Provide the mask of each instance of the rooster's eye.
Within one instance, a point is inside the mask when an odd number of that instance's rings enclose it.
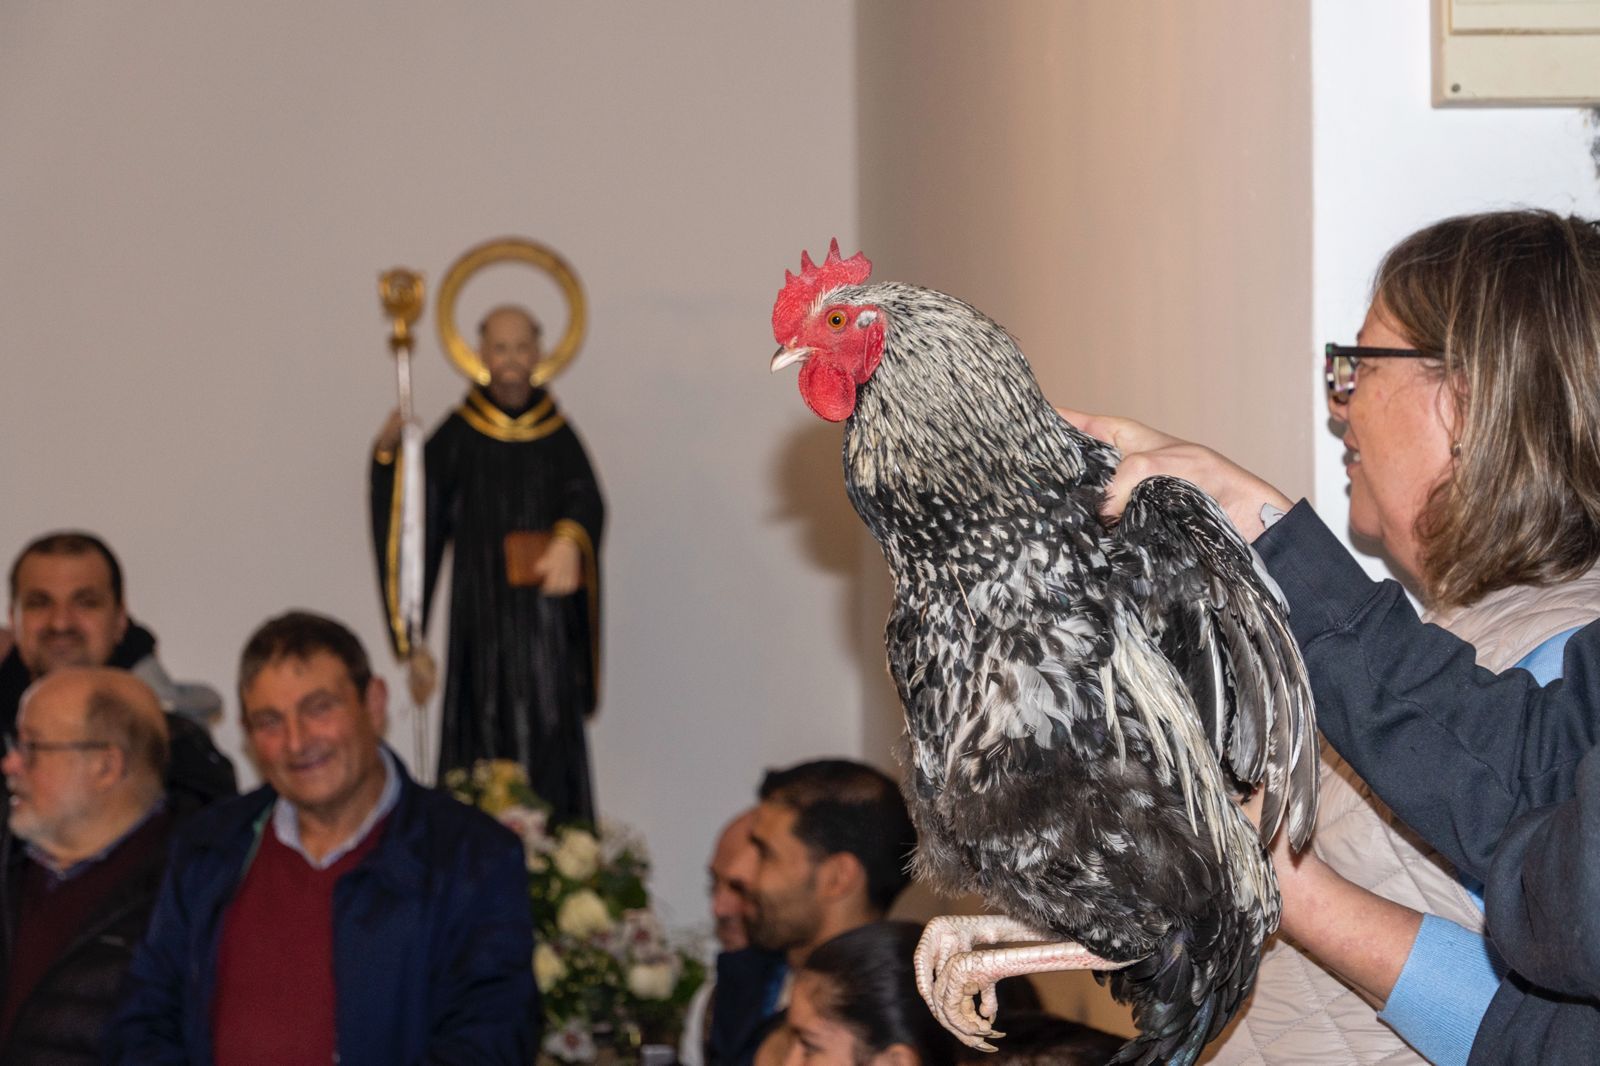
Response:
[[[845,314],[841,311],[837,310],[829,314],[827,321],[831,328],[836,330],[844,327],[846,320]]]

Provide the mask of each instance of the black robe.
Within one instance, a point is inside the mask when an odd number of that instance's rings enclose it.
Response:
[[[526,766],[532,786],[560,820],[595,818],[584,721],[596,708],[599,688],[599,551],[605,506],[583,445],[544,390],[536,390],[526,411],[509,413],[498,408],[485,392],[475,387],[433,433],[426,446],[424,625],[431,614],[433,594],[446,542],[454,542],[449,644],[444,682],[439,774],[487,758],[511,759]],[[583,586],[571,595],[551,598],[532,587],[513,587],[507,580],[504,538],[514,531],[551,532],[577,542],[583,559]],[[378,574],[394,650],[401,657],[410,653],[397,604],[398,462],[375,456],[371,466],[371,515]]]

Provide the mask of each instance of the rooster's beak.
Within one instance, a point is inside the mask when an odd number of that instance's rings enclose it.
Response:
[[[773,357],[770,366],[770,372],[776,372],[794,363],[803,361],[811,354],[812,349],[804,347],[800,348],[791,348],[780,346]]]

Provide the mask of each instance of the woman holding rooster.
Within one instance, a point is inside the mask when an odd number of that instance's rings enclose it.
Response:
[[[1588,1061],[1600,1039],[1600,626],[1575,636],[1565,659],[1566,684],[1541,692],[1526,672],[1498,679],[1477,669],[1466,646],[1438,630],[1424,628],[1393,581],[1374,585],[1305,505],[1290,500],[1216,454],[1129,422],[1068,413],[1084,429],[1118,445],[1127,457],[1111,487],[1110,510],[1140,479],[1158,472],[1186,477],[1214,494],[1255,544],[1292,603],[1291,622],[1311,668],[1320,727],[1348,765],[1330,754],[1323,763],[1323,809],[1312,849],[1293,859],[1281,843],[1274,856],[1284,900],[1283,930],[1306,950],[1275,944],[1262,964],[1255,1003],[1209,1061],[1392,1061],[1397,1047],[1371,1013],[1311,960],[1384,1007],[1378,1016],[1432,1061]],[[1523,667],[1541,682],[1560,676],[1568,638],[1600,615],[1600,233],[1592,222],[1525,210],[1455,218],[1406,238],[1383,260],[1358,348],[1328,346],[1329,409],[1345,431],[1353,533],[1377,542],[1427,605],[1426,618],[1475,646],[1477,667]],[[1448,867],[1413,845],[1371,791],[1451,862],[1468,886],[1487,881],[1489,946],[1470,889]]]

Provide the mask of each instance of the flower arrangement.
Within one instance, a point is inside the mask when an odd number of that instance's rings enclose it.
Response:
[[[548,808],[530,789],[524,769],[512,761],[484,761],[446,773],[445,787],[459,799],[489,813],[517,834],[524,844],[537,940],[532,966],[542,996],[547,1029],[543,1051],[552,1058],[569,1063],[593,1062],[606,1047],[629,1054],[643,1042],[670,1042],[681,1027],[683,1013],[692,994],[705,978],[705,967],[694,955],[671,946],[652,909],[645,884],[650,862],[642,838],[626,827],[602,818],[598,829],[575,823],[551,828]]]

